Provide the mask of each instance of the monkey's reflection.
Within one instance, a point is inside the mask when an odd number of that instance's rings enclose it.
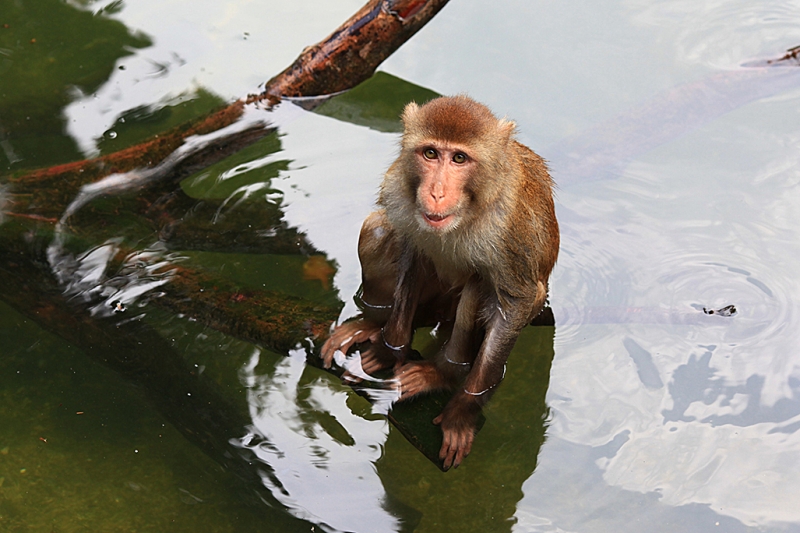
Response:
[[[456,471],[443,474],[431,463],[422,459],[419,453],[392,427],[385,445],[383,459],[377,463],[377,470],[387,494],[422,513],[420,527],[442,531],[450,531],[448,524],[463,524],[463,516],[472,516],[474,531],[511,531],[517,503],[523,498],[522,486],[535,470],[540,449],[544,442],[549,418],[549,409],[545,402],[554,352],[555,328],[551,325],[524,327],[509,358],[509,371],[491,402],[484,409],[486,422],[475,438],[470,457]],[[395,409],[415,409],[419,403],[412,401],[395,404]]]

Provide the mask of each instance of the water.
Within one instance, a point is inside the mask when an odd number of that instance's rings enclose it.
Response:
[[[140,295],[135,289],[162,281],[157,265],[203,270],[215,279],[208,306],[232,311],[264,290],[278,290],[346,318],[356,311],[350,300],[359,283],[355,236],[397,147],[390,120],[343,120],[285,105],[268,116],[280,132],[181,183],[188,197],[163,209],[181,223],[167,224],[142,210],[136,191],[90,202],[75,214],[63,244],[79,294],[100,310],[91,319],[48,278],[47,249],[55,242],[46,222],[0,214],[4,252],[0,330],[0,530],[94,530],[414,531],[799,531],[800,379],[797,351],[800,241],[793,214],[800,200],[800,68],[746,68],[800,43],[800,4],[785,2],[631,2],[542,5],[510,0],[500,3],[455,0],[383,65],[382,71],[440,94],[467,93],[518,122],[522,140],[551,161],[563,244],[549,293],[557,328],[527,328],[511,358],[507,378],[488,408],[472,454],[458,470],[443,474],[363,399],[336,379],[305,364],[303,346],[276,352],[248,341],[246,327],[223,334],[180,308],[176,311],[156,295],[175,279]],[[356,10],[361,2],[240,3],[60,3],[0,2],[0,81],[0,168],[17,172],[119,150],[252,91]],[[268,241],[302,244],[304,255],[265,247]],[[115,313],[110,305],[124,288],[126,312]],[[737,309],[731,317],[703,313],[730,305]],[[393,82],[375,99],[392,104]],[[0,205],[9,206],[11,188],[2,188]],[[51,200],[66,207],[75,195]]]

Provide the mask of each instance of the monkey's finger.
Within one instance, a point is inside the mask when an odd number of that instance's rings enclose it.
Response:
[[[454,448],[449,442],[445,444],[444,443],[440,452],[440,457],[443,461],[443,466],[444,470],[449,470],[453,466],[456,450],[455,446]]]
[[[462,434],[460,440],[459,446],[458,446],[453,466],[457,468],[459,466],[463,459],[467,457],[471,451],[472,437],[471,432],[468,431]]]
[[[385,368],[385,367],[377,357],[370,355],[366,356],[362,354],[362,368],[364,372],[371,375]]]
[[[445,465],[447,465],[447,458],[450,453],[451,455],[450,439],[446,431],[443,435],[443,442],[439,454],[439,458],[445,461]]]
[[[341,378],[351,383],[359,383],[385,368],[389,365],[376,354],[373,346],[362,352],[360,356],[360,364],[352,366],[352,371],[349,367]]]
[[[325,341],[320,351],[320,356],[323,361],[323,368],[330,368],[332,363],[335,351],[335,347],[332,342],[331,337]]]
[[[323,359],[323,368],[331,368],[332,365],[335,359],[336,353],[341,352],[343,356],[347,351],[340,348],[333,344],[329,346],[324,346],[320,353],[320,357]]]
[[[444,429],[442,430],[443,434],[442,445],[440,449],[439,457],[442,459],[446,456],[448,449],[450,448],[451,436],[450,432]],[[441,415],[435,419],[434,418],[434,423],[438,425],[441,421]]]
[[[346,354],[349,350],[351,346],[358,342],[362,342],[359,339],[359,332],[355,332],[354,334],[343,338],[338,339],[338,346],[337,350],[341,351]]]
[[[463,459],[466,455],[461,448],[457,448],[456,451],[455,456],[453,460],[453,465],[452,463],[453,468],[458,468],[460,465]]]
[[[342,351],[344,354],[350,346],[344,347],[351,336],[343,336],[340,331],[336,331],[326,340],[321,349],[320,355],[323,360],[325,368],[329,368],[334,358],[336,351]]]
[[[458,447],[458,440],[459,436],[458,432],[451,429],[447,429],[443,428],[443,437],[442,446],[440,450],[439,456],[443,461],[443,467],[447,470],[452,466],[455,458]],[[433,421],[441,422],[443,418],[442,414]]]
[[[458,468],[458,467],[471,450],[472,446],[469,431],[460,431],[456,433],[455,442],[452,447],[453,451],[453,468]]]
[[[410,397],[419,392],[419,380],[415,378],[413,370],[406,371],[401,368],[400,370],[395,370],[394,377],[395,375],[395,388],[400,391],[400,400]]]
[[[359,384],[364,380],[361,377],[346,370],[342,375],[341,379],[349,384]]]
[[[419,373],[415,373],[409,376],[404,376],[398,380],[398,387],[401,393],[401,400],[410,398],[424,392],[429,388],[427,385],[427,381],[424,376]]]

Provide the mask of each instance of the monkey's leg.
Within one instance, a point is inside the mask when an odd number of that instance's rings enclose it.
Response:
[[[401,401],[419,394],[439,389],[449,389],[464,378],[470,370],[475,354],[474,342],[476,337],[476,320],[481,298],[481,289],[480,282],[477,277],[470,280],[462,290],[458,302],[455,321],[451,335],[441,352],[438,354],[435,362],[423,361],[408,362],[396,369],[395,376],[397,387],[401,394]]]
[[[476,422],[482,406],[486,404],[504,375],[505,363],[518,334],[518,330],[509,326],[498,312],[490,321],[484,341],[462,388],[456,391],[441,414],[433,420],[434,424],[440,425],[443,433],[443,440],[439,455],[445,470],[458,465],[470,453],[475,431]]]
[[[395,232],[389,225],[382,209],[369,214],[360,231],[358,252],[362,270],[362,288],[357,301],[363,314],[357,319],[337,326],[320,351],[325,367],[329,368],[337,351],[346,353],[353,344],[370,341],[374,346],[381,342],[381,329],[391,313],[397,276],[397,263],[399,246]],[[368,373],[392,366],[395,362],[393,358],[385,361],[378,360],[368,349],[362,355],[362,368]]]

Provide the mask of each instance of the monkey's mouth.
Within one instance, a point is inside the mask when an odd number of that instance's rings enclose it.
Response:
[[[432,227],[438,229],[445,227],[449,222],[453,215],[445,214],[431,214],[423,212],[422,215],[423,219]]]

